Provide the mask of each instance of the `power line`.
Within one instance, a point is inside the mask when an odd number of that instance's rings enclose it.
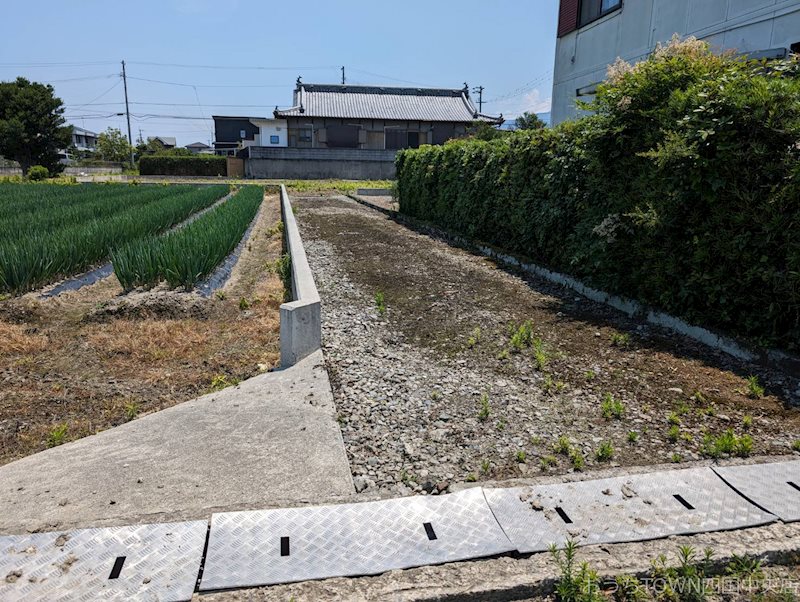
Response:
[[[206,69],[229,70],[252,70],[275,71],[303,71],[339,69],[339,66],[323,66],[301,67],[269,66],[252,66],[230,65],[207,65],[189,64],[165,63],[146,61],[129,61],[128,64],[168,67]]]
[[[122,80],[121,79],[117,81],[109,88],[91,101],[87,103],[75,106],[72,108],[79,109],[92,104],[110,92],[120,84]]]
[[[356,72],[375,77],[392,81],[426,87],[431,87],[430,85],[418,82],[396,78],[389,76],[383,75],[368,71],[351,67],[351,70]]]
[[[80,81],[98,80],[103,79],[107,79],[115,77],[119,77],[119,73],[112,73],[112,74],[92,76],[79,77],[54,80],[43,80],[47,83],[60,83]]]
[[[197,101],[197,105],[200,110],[201,115],[205,116],[204,115],[204,111],[200,101],[199,95],[196,87],[193,87],[195,95]],[[209,134],[213,137],[213,132],[212,132],[210,124],[207,123],[208,127]]]
[[[292,105],[281,105],[278,103],[270,103],[266,102],[261,104],[226,104],[204,103],[204,106],[214,107],[237,108],[259,108],[279,106],[288,107]],[[181,107],[196,107],[198,103],[164,103],[154,102],[130,101],[129,105],[156,106]],[[90,103],[79,105],[64,105],[68,108],[73,108],[87,106],[118,106],[124,104],[123,100],[118,102],[98,103]],[[134,79],[130,77],[127,79]]]
[[[159,80],[129,76],[128,79],[160,84],[187,87],[210,88],[285,88],[288,86],[284,84],[263,85],[245,84],[241,85],[235,84],[228,84],[206,85],[167,81],[163,80]]]
[[[486,103],[492,103],[511,99],[526,94],[535,88],[535,84],[541,83],[549,78],[553,73],[552,69],[513,90],[497,97],[484,101]]]
[[[0,67],[21,68],[54,67],[80,67],[102,65],[116,64],[116,61],[95,61],[93,62],[52,62],[30,63],[0,63]]]

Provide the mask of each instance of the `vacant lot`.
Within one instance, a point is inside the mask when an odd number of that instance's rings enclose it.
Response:
[[[281,254],[280,212],[277,196],[267,195],[229,281],[220,291],[207,298],[193,292],[167,289],[164,285],[125,293],[113,274],[81,289],[45,299],[36,291],[0,300],[0,464],[72,439],[82,437],[244,379],[275,366],[279,355],[279,306],[283,298],[282,285],[272,266]],[[159,191],[169,187],[137,187]]]
[[[451,482],[579,470],[596,465],[633,465],[738,455],[787,454],[800,436],[800,411],[788,406],[799,386],[795,380],[746,365],[683,338],[648,326],[541,280],[500,270],[495,264],[414,232],[347,198],[316,196],[296,201],[298,218],[323,301],[323,340],[345,441],[358,487],[378,487],[404,493],[412,491],[446,491]]]

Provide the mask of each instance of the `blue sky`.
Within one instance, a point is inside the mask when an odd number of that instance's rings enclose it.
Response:
[[[348,83],[461,87],[465,81],[473,86],[484,85],[484,112],[512,117],[526,110],[548,111],[551,93],[558,0],[428,1],[306,0],[302,2],[234,0],[139,0],[125,3],[109,0],[86,0],[79,2],[31,0],[7,3],[3,10],[3,34],[0,38],[0,80],[7,81],[19,76],[52,83],[66,105],[69,122],[98,132],[110,126],[125,130],[125,119],[113,114],[124,111],[120,61],[126,59],[133,134],[176,136],[180,145],[213,139],[211,114],[269,116],[276,105],[289,106],[296,76],[302,75],[305,82],[339,82],[344,64]]]

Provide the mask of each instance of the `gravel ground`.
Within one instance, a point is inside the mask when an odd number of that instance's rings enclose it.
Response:
[[[800,434],[800,413],[795,406],[799,383],[783,375],[746,365],[686,339],[649,326],[534,277],[506,272],[490,261],[416,233],[345,197],[298,197],[295,209],[323,303],[323,344],[344,439],[357,489],[398,495],[447,492],[453,482],[489,480],[605,467],[688,461],[711,456],[788,453]],[[752,374],[764,391],[747,384]]]

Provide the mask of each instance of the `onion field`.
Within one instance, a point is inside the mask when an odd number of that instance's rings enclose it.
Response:
[[[24,292],[80,272],[110,257],[114,249],[133,241],[162,233],[198,211],[211,205],[229,191],[226,185],[204,186],[171,185],[167,186],[92,185],[73,186],[0,184],[0,292]]]
[[[215,207],[185,226],[160,237],[154,236],[138,239],[118,248],[113,252],[112,261],[117,278],[126,290],[142,286],[151,287],[165,280],[171,288],[183,287],[189,289],[211,273],[236,247],[256,215],[263,199],[263,188],[259,186],[246,186],[238,191],[231,199]]]

